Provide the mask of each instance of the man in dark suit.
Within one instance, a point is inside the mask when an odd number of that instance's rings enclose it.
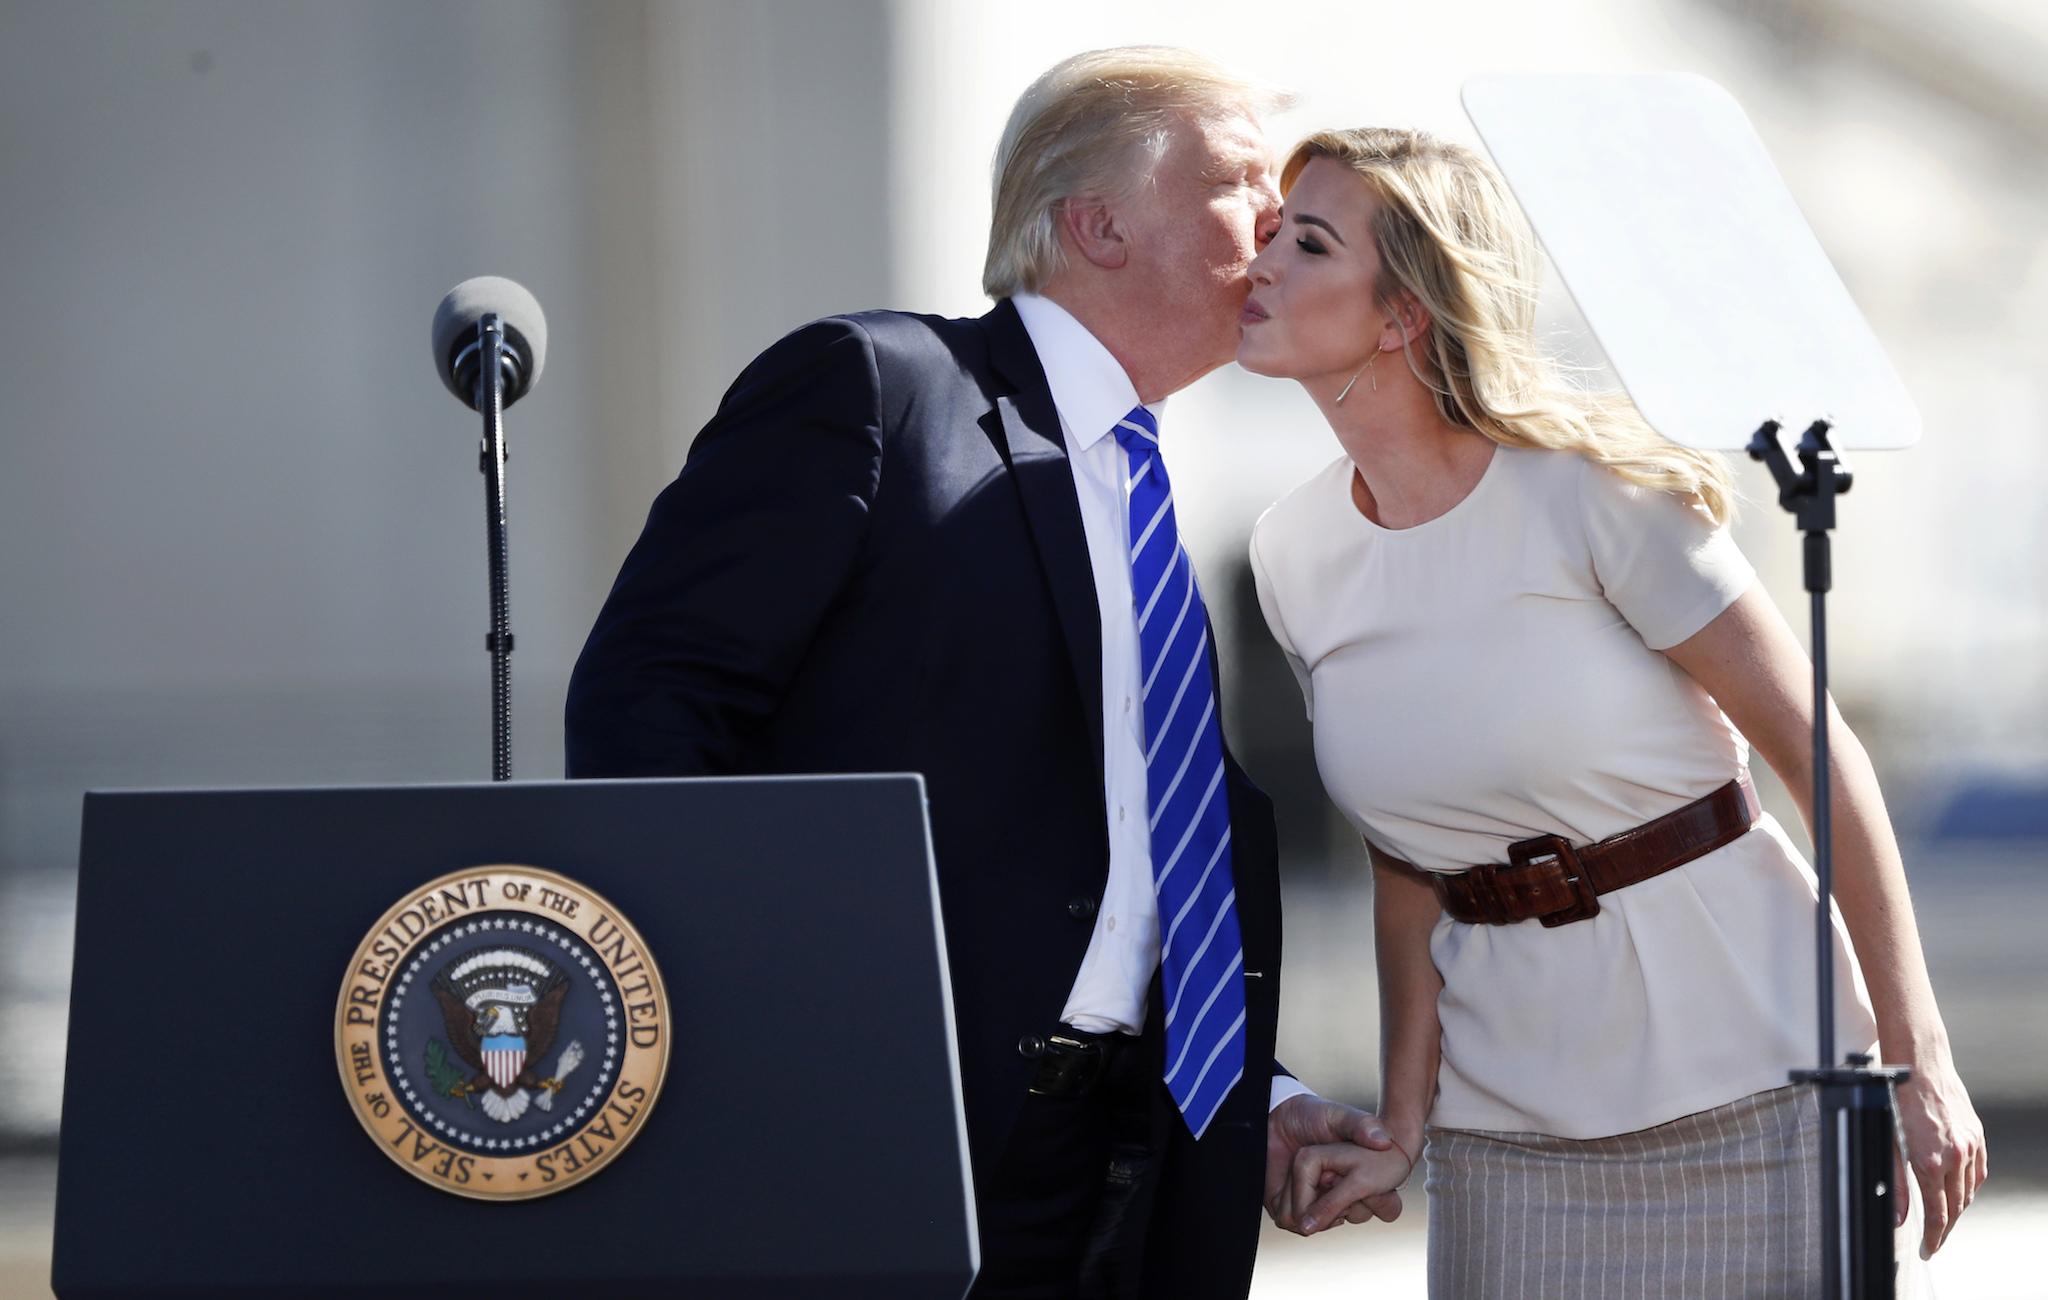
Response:
[[[1279,199],[1257,114],[1272,97],[1185,52],[1141,47],[1076,56],[1041,77],[1018,104],[1002,141],[986,285],[996,309],[970,321],[875,311],[814,322],[773,345],[740,376],[653,508],[581,656],[569,688],[567,730],[571,777],[880,771],[924,773],[941,888],[983,1255],[976,1296],[1243,1296],[1249,1285],[1264,1171],[1269,1205],[1298,1146],[1315,1141],[1385,1142],[1373,1117],[1314,1097],[1273,1064],[1281,925],[1271,805],[1221,747],[1208,621],[1171,512],[1156,410],[1166,397],[1234,356],[1249,261],[1278,228]]]

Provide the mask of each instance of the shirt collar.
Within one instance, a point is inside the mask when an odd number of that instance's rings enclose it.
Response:
[[[1017,293],[1012,300],[1044,370],[1053,399],[1071,442],[1083,452],[1107,435],[1139,402],[1134,386],[1111,352],[1070,313],[1048,298],[1033,293]],[[1157,421],[1162,414],[1165,400],[1146,405]]]

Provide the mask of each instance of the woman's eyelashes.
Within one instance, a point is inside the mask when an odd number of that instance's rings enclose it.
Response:
[[[1298,247],[1308,254],[1314,256],[1322,256],[1327,254],[1327,250],[1318,240],[1310,236],[1299,236],[1295,241]]]

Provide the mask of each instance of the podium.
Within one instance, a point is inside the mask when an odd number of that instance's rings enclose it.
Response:
[[[85,804],[52,1279],[58,1297],[238,1296],[351,1297],[960,1297],[978,1266],[951,1010],[921,777],[889,775],[346,788],[88,793]],[[590,891],[580,912],[567,892],[518,882],[560,878]]]

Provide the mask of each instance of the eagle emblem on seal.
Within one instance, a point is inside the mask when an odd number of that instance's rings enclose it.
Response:
[[[569,983],[564,971],[547,957],[521,947],[495,947],[469,954],[443,968],[431,981],[449,1043],[432,1038],[426,1047],[426,1073],[434,1091],[461,1100],[502,1124],[511,1124],[534,1106],[546,1112],[585,1055],[579,1042],[572,1040],[557,1056],[552,1070],[543,1076],[539,1068],[554,1044]]]

